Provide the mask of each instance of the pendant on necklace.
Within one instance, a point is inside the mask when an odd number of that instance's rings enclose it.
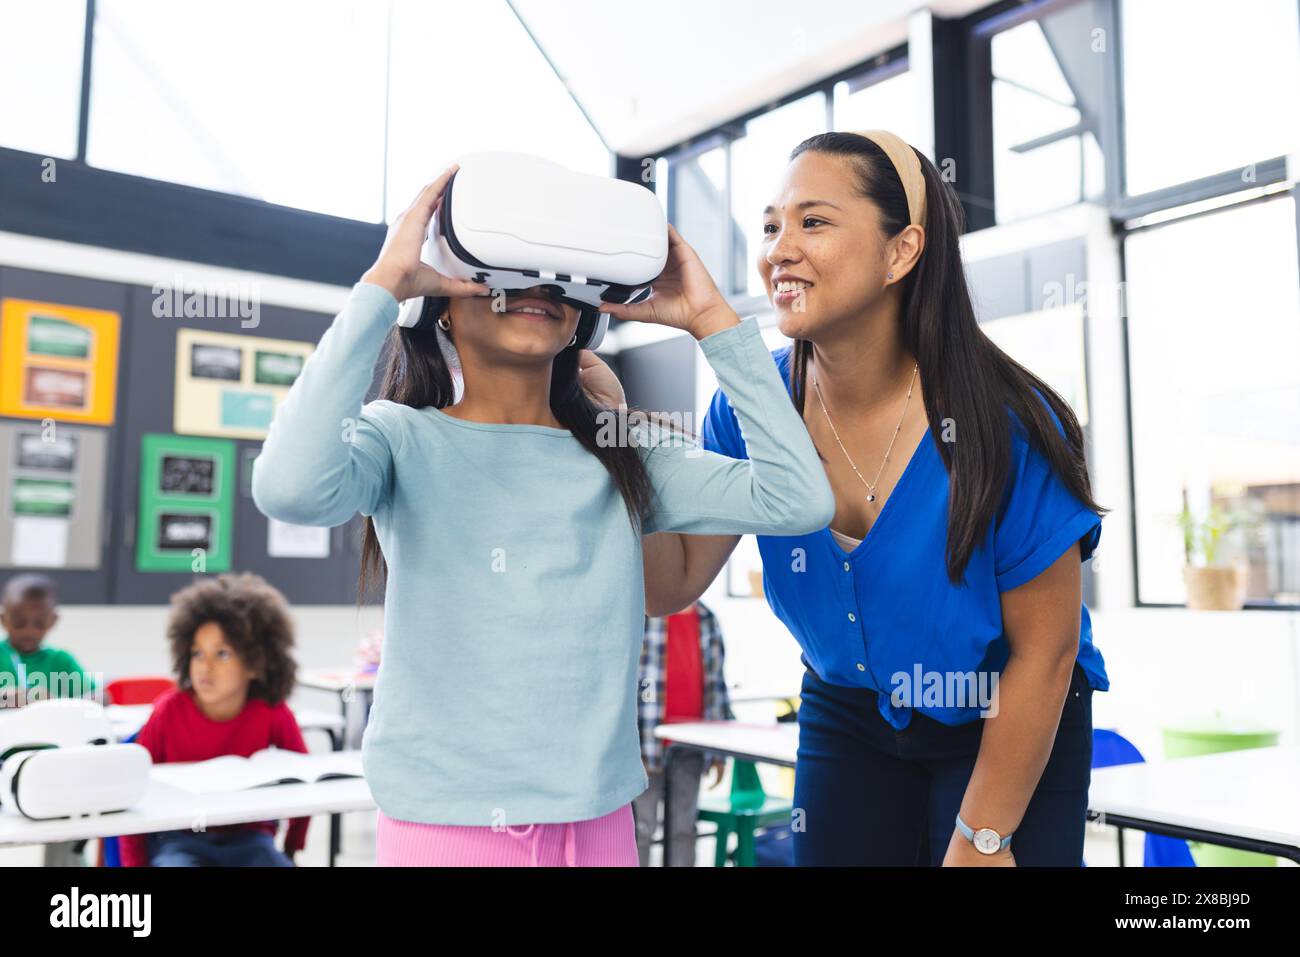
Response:
[[[869,494],[867,497],[867,502],[874,502],[876,497],[874,494]]]

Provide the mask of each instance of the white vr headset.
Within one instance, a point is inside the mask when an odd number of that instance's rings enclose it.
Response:
[[[514,152],[481,152],[464,155],[445,189],[439,211],[434,216],[420,258],[445,276],[481,282],[493,289],[522,290],[542,285],[555,299],[578,307],[581,312],[575,348],[595,349],[602,340],[610,318],[599,309],[604,302],[629,303],[642,300],[650,293],[649,283],[661,273],[667,260],[667,223],[656,194],[635,183],[572,172],[549,160]],[[431,330],[445,307],[446,298],[414,298],[403,302],[397,323],[406,328]]]
[[[35,821],[123,811],[136,805],[148,790],[152,761],[150,752],[138,743],[45,748],[22,751],[10,757],[0,768],[0,805]]]
[[[83,699],[46,699],[0,714],[0,806],[37,820],[121,811],[136,804],[147,790],[152,762],[149,752],[138,744],[115,744],[112,725],[102,704]]]
[[[53,747],[60,748],[108,744],[115,740],[112,725],[103,706],[94,701],[75,698],[63,699],[46,699],[33,702],[20,709],[0,713],[0,766],[11,756],[22,751]]]

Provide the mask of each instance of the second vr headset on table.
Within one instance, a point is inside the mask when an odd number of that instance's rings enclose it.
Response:
[[[542,287],[557,299],[581,309],[575,348],[595,349],[600,343],[609,322],[601,304],[639,302],[650,293],[650,282],[662,272],[667,259],[667,224],[656,194],[635,183],[574,172],[543,158],[511,152],[482,152],[465,155],[445,188],[440,208],[433,218],[420,258],[443,275],[474,281],[508,291]],[[447,300],[415,297],[402,303],[398,324],[407,328],[432,329]]]

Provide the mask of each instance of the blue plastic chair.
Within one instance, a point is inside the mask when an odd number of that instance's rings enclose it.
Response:
[[[1098,768],[1144,762],[1144,757],[1136,746],[1115,731],[1094,728],[1093,737],[1093,755],[1092,768]],[[1168,836],[1146,833],[1144,845],[1144,867],[1192,867],[1196,866],[1189,847],[1185,840]]]

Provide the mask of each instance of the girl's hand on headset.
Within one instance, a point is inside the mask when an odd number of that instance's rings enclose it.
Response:
[[[422,261],[421,254],[433,215],[440,206],[445,188],[459,164],[452,164],[422,190],[410,206],[392,222],[377,260],[362,277],[361,281],[379,285],[388,290],[398,302],[415,297],[466,297],[491,295],[491,290],[484,284],[444,276]]]
[[[688,331],[698,339],[739,323],[739,318],[724,298],[696,253],[669,223],[668,255],[664,270],[652,284],[652,293],[649,298],[634,304],[603,303],[601,309],[617,319],[656,323]]]
[[[617,377],[607,364],[592,351],[584,349],[579,351],[579,380],[586,395],[596,404],[612,410],[617,410],[626,406],[625,393]]]

